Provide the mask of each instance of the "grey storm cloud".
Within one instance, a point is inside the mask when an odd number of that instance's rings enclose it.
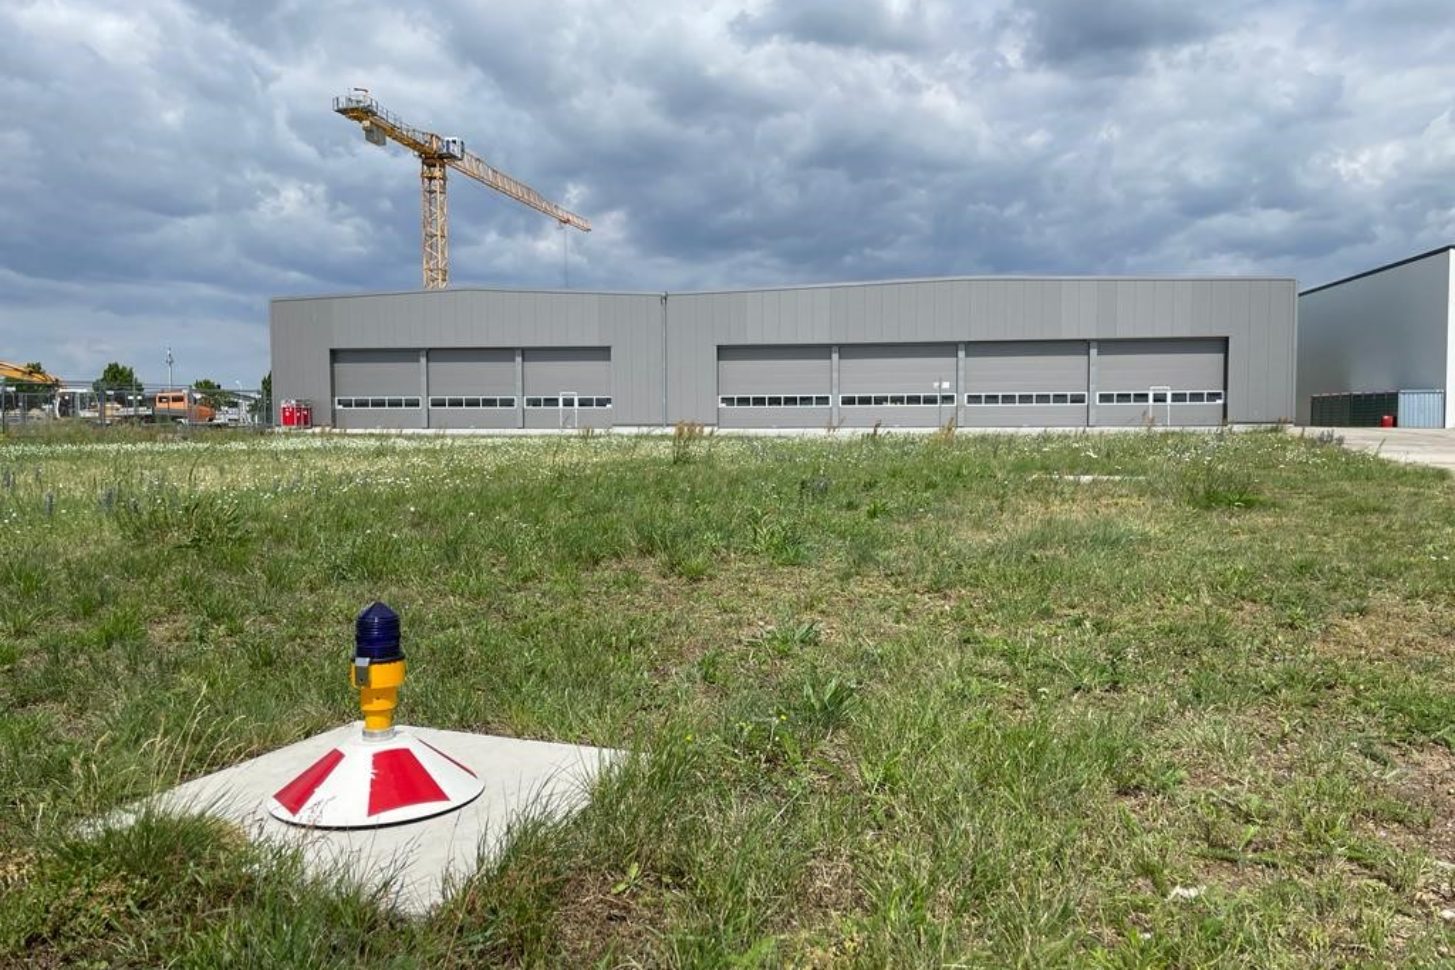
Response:
[[[1012,11],[1024,17],[1031,53],[1049,65],[1090,69],[1119,73],[1132,69],[1144,56],[1204,40],[1232,25],[1218,16],[1226,17],[1228,4],[1222,6],[1191,3],[1169,3],[1164,0],[1123,0],[1107,3],[1088,3],[1083,0],[1024,0]]]
[[[156,379],[170,344],[184,376],[254,383],[267,368],[266,305],[271,295],[411,288],[419,285],[418,164],[398,147],[380,151],[329,109],[332,96],[366,84],[386,106],[422,126],[464,138],[472,149],[594,221],[591,235],[571,233],[457,175],[450,183],[452,277],[461,284],[560,286],[564,252],[572,286],[623,289],[688,288],[969,273],[1127,273],[1248,272],[1295,275],[1310,284],[1455,240],[1452,19],[1443,0],[1217,0],[1205,3],[1051,0],[769,0],[687,3],[568,0],[552,4],[445,0],[412,9],[378,0],[295,3],[224,0],[14,0],[0,8],[0,94],[9,111],[0,156],[0,359],[39,359],[66,376],[89,377],[115,358]]]
[[[929,6],[922,2],[889,4],[873,0],[773,0],[758,11],[741,13],[730,22],[738,36],[751,40],[779,38],[792,42],[811,43],[837,47],[884,51],[922,51],[934,45]]]

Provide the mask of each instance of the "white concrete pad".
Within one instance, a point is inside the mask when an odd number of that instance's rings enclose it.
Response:
[[[1344,447],[1373,454],[1399,462],[1423,464],[1455,472],[1455,429],[1367,428],[1311,428],[1304,429],[1304,434],[1313,435],[1327,431],[1342,439]]]
[[[459,880],[500,851],[510,825],[528,817],[544,815],[559,817],[584,808],[598,773],[623,755],[616,750],[412,727],[410,731],[475,771],[486,782],[483,794],[460,810],[425,820],[373,829],[335,830],[301,828],[272,818],[266,805],[270,796],[346,737],[357,735],[362,725],[355,722],[183,784],[149,800],[146,805],[166,811],[200,812],[238,823],[250,837],[299,846],[309,871],[321,874],[343,870],[371,887],[389,882],[400,910],[418,915],[442,900],[449,879]]]

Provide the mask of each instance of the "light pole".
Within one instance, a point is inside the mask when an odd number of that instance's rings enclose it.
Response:
[[[167,390],[172,390],[173,376],[173,370],[174,358],[171,347],[169,345],[166,349],[165,363],[166,363],[168,370]]]

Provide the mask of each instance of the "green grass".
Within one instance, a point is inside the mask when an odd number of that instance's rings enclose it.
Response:
[[[0,876],[0,964],[115,966],[1260,966],[1448,964],[1455,938],[1440,912],[1455,905],[1455,492],[1443,473],[1391,464],[1283,433],[876,437],[834,441],[726,439],[683,432],[674,437],[507,440],[290,439],[208,434],[188,440],[10,440],[0,450]],[[501,856],[420,921],[393,915],[371,888],[305,877],[296,859],[205,820],[153,818],[95,839],[77,835],[77,824],[154,791],[351,719],[346,663],[352,615],[375,596],[401,610],[412,665],[402,704],[410,722],[636,751],[574,819],[523,825]]]

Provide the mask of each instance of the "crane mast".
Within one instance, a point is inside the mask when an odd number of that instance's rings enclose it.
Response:
[[[383,109],[366,89],[355,89],[348,94],[334,99],[333,105],[336,112],[360,124],[367,140],[382,147],[390,139],[415,153],[421,164],[421,210],[423,286],[428,289],[446,287],[449,275],[448,245],[447,172],[452,169],[552,218],[562,225],[588,232],[592,229],[588,220],[548,200],[533,188],[494,168],[477,155],[466,150],[462,139],[444,136],[408,125],[402,119]]]

